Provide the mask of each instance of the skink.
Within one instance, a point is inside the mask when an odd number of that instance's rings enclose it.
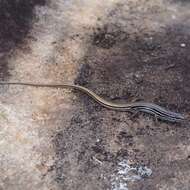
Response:
[[[101,105],[107,108],[120,111],[127,111],[131,112],[131,111],[148,113],[149,114],[154,115],[155,117],[160,119],[163,120],[171,122],[180,122],[184,120],[185,120],[185,118],[182,114],[173,112],[165,109],[165,108],[162,107],[153,103],[141,102],[137,102],[122,104],[115,103],[104,99],[87,88],[84,87],[79,85],[69,84],[44,84],[40,83],[22,82],[8,82],[2,81],[1,80],[0,85],[18,85],[27,86],[40,87],[59,88],[70,88],[78,90],[88,95]]]

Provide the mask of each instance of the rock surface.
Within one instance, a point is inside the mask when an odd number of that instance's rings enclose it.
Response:
[[[85,86],[107,99],[120,103],[141,100],[156,103],[174,111],[182,113],[188,117],[190,110],[190,43],[190,3],[186,0],[121,0],[93,1],[85,0],[79,1],[69,0],[30,0],[6,1],[0,0],[0,80],[21,81],[29,81],[37,83],[73,83]],[[190,190],[190,124],[173,124],[160,121],[155,121],[153,117],[141,113],[134,117],[127,113],[108,110],[102,107],[85,95],[75,90],[38,88],[28,87],[5,86],[0,88],[0,190],[98,190]]]

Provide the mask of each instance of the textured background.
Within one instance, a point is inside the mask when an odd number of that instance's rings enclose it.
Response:
[[[190,2],[186,0],[108,0],[104,1],[74,0],[0,0],[0,80],[13,80],[20,81],[74,83],[80,84],[93,90],[98,94],[113,101],[120,102],[143,100],[156,103],[175,111],[183,113],[188,117],[190,109],[190,8]],[[8,86],[10,87],[0,87],[0,190],[113,190],[190,190],[190,129],[189,124],[172,124],[159,121],[155,123],[154,118],[139,113],[134,119],[127,113],[108,110],[100,106],[85,95],[78,92],[62,89],[48,89]]]

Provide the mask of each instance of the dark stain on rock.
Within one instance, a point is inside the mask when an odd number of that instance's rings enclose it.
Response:
[[[165,32],[138,34],[126,34],[127,38],[124,40],[118,42],[115,46],[108,50],[96,51],[93,46],[89,51],[85,64],[89,65],[94,73],[87,78],[85,77],[86,81],[93,81],[90,83],[104,84],[104,91],[111,99],[115,97],[122,97],[122,99],[131,99],[131,98],[143,100],[150,102],[154,102],[173,110],[182,112],[189,111],[190,99],[189,93],[190,85],[189,81],[190,77],[189,72],[190,68],[189,64],[190,58],[189,53],[190,47],[188,43],[190,39],[189,28],[182,24],[176,24],[165,29]],[[121,39],[118,35],[117,39]],[[102,91],[101,94],[105,94]],[[119,32],[114,32],[114,34]]]
[[[4,79],[9,76],[7,61],[6,60],[8,59],[7,54],[23,41],[29,30],[32,22],[33,16],[33,10],[36,5],[45,5],[46,1],[47,0],[3,0],[1,1],[0,2],[0,75],[1,79]]]
[[[105,26],[102,28],[98,28],[97,31],[95,31],[92,37],[92,44],[98,47],[99,47],[107,49],[111,48],[116,42],[116,35],[118,35],[114,33],[110,33],[107,31],[107,27]]]

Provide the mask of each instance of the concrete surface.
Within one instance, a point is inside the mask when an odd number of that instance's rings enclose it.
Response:
[[[182,113],[189,117],[190,105],[190,43],[190,2],[186,0],[109,0],[105,1],[73,0],[40,0],[30,0],[6,1],[0,0],[0,76],[1,80],[72,83],[80,84],[93,90],[98,94],[113,101],[121,102],[143,100],[156,103],[175,111]],[[112,111],[101,107],[87,96],[76,91],[61,89],[48,89],[11,86],[7,87],[0,87],[0,190],[7,190],[105,190],[190,190],[190,127],[188,123],[182,124],[173,124],[160,121],[156,122],[153,117],[141,114],[133,118],[129,113]]]

